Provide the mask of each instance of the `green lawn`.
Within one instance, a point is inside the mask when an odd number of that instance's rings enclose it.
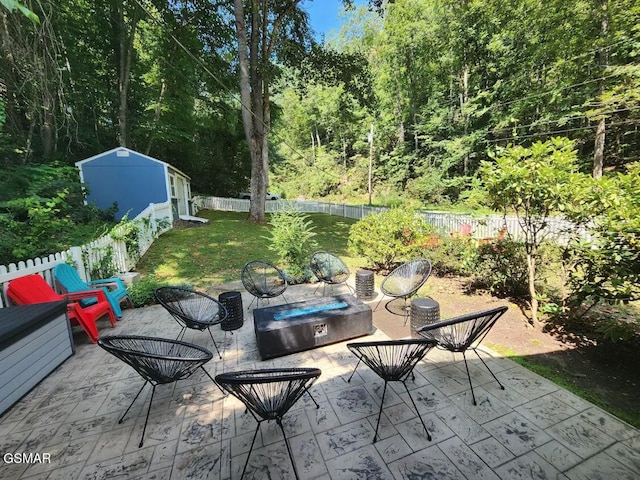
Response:
[[[173,283],[190,283],[199,288],[207,288],[213,285],[239,280],[242,267],[248,260],[263,259],[278,263],[274,253],[269,248],[269,224],[257,225],[246,221],[247,213],[241,212],[225,212],[204,210],[199,212],[198,216],[209,219],[210,224],[184,229],[173,229],[164,234],[155,242],[136,266],[136,270],[143,275],[155,274],[158,280]],[[347,244],[349,230],[354,220],[323,214],[308,214],[315,226],[316,238],[319,249],[330,251],[338,255],[352,268],[364,267],[362,259],[349,256]]]

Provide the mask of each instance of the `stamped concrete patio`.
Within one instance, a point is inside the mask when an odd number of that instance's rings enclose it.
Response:
[[[216,328],[213,335],[224,345],[223,361],[216,358],[204,366],[212,376],[223,371],[286,366],[319,366],[323,373],[311,391],[321,408],[317,409],[305,394],[284,421],[301,478],[308,479],[640,479],[640,432],[596,407],[510,361],[486,351],[486,359],[507,390],[501,390],[479,361],[471,363],[478,406],[472,405],[464,364],[453,361],[451,354],[433,349],[416,368],[415,381],[409,380],[408,385],[433,438],[430,443],[401,385],[390,383],[381,422],[381,439],[372,444],[383,382],[365,366],[360,366],[350,383],[345,382],[357,362],[343,343],[261,362],[255,344],[251,314],[247,314],[243,328],[230,335]],[[223,394],[201,371],[184,381],[157,388],[143,447],[138,449],[150,388],[138,400],[121,425],[118,421],[144,381],[130,367],[77,334],[77,353],[0,418],[0,479],[238,479],[248,453],[256,422],[240,402]],[[290,479],[293,472],[280,430],[272,423],[264,423],[254,447],[245,479]],[[106,322],[100,325],[101,334],[136,334],[176,338],[180,327],[160,306],[128,310],[114,330]],[[4,462],[6,453],[50,453],[51,462],[27,465]],[[190,331],[184,340],[214,350],[208,334]],[[301,299],[313,294],[306,285],[288,289],[288,300]],[[388,338],[380,329],[367,340]],[[374,324],[384,310],[374,312]],[[251,299],[243,294],[245,309]],[[211,290],[214,296],[224,290]]]

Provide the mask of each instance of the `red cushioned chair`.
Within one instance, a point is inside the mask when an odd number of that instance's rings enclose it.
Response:
[[[42,277],[36,274],[32,274],[12,280],[8,285],[7,294],[16,305],[25,305],[67,300],[67,304],[69,320],[74,324],[79,324],[87,334],[93,343],[97,343],[98,333],[96,320],[107,314],[113,327],[116,323],[116,317],[103,291],[97,290],[70,293],[62,295],[58,294],[46,282]],[[97,303],[83,308],[80,304],[81,299],[96,298]]]

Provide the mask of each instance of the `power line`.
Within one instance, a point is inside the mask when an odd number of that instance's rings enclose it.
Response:
[[[571,85],[528,96],[506,102],[503,102],[491,105],[486,108],[489,110],[509,105],[534,98],[542,97],[550,94],[559,92],[592,83],[602,81],[619,75],[622,73],[616,73],[609,75]]]
[[[509,127],[505,127],[496,129],[488,130],[488,134],[495,134],[496,132],[513,130],[514,129],[519,129],[557,123],[561,121],[571,121],[581,119],[583,119],[588,115],[584,114],[583,115],[564,118],[559,120],[552,120],[541,122],[537,122],[525,125],[516,125]],[[626,108],[614,110],[603,112],[598,112],[597,116],[630,111],[635,111],[640,110],[640,106],[639,108]]]
[[[590,126],[578,127],[572,128],[532,134],[495,139],[489,139],[483,141],[486,143],[493,143],[530,138],[555,135],[561,133],[566,133],[590,129],[595,129],[597,125],[588,125]],[[640,124],[638,121],[630,120],[631,121],[618,122],[614,122],[607,125],[608,126],[614,126],[627,125]]]

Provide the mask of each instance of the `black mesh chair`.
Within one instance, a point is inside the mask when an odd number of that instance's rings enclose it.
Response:
[[[312,272],[323,285],[323,296],[324,294],[326,285],[336,285],[345,284],[351,293],[356,294],[351,286],[346,283],[350,276],[350,271],[346,264],[341,259],[335,255],[325,251],[316,251],[310,258],[309,266]],[[316,290],[320,287],[320,283]]]
[[[432,266],[430,261],[422,258],[412,260],[401,265],[392,271],[381,284],[380,289],[383,295],[374,310],[376,310],[384,298],[384,296],[393,297],[384,306],[390,313],[403,316],[405,325],[409,316],[410,304],[407,300],[416,294],[430,276]],[[398,307],[397,303],[401,298],[402,301]]]
[[[213,358],[213,354],[206,349],[189,343],[161,338],[137,336],[102,336],[97,341],[98,345],[110,353],[131,366],[144,378],[145,382],[118,422],[121,423],[145,387],[149,382],[152,386],[152,393],[147,412],[139,447],[142,447],[156,386],[160,384],[171,383],[188,377],[199,368],[215,383],[210,374],[202,366]]]
[[[153,293],[158,303],[164,307],[182,327],[182,328],[176,340],[182,340],[187,329],[193,329],[201,331],[207,330],[209,333],[219,357],[222,358],[221,354],[211,332],[210,328],[223,322],[227,316],[226,308],[217,300],[204,293],[183,287],[173,286],[158,287]]]
[[[242,473],[241,479],[246,470],[254,443],[262,421],[275,420],[282,431],[288,453],[290,457],[296,479],[299,478],[288,440],[282,422],[282,418],[299,399],[313,384],[321,374],[321,370],[316,368],[280,368],[231,372],[220,374],[215,377],[216,382],[222,389],[240,399],[258,423]]]
[[[241,280],[244,287],[254,298],[248,308],[249,310],[255,300],[258,309],[260,299],[267,300],[282,295],[286,303],[288,303],[284,296],[284,292],[288,285],[282,271],[272,264],[268,262],[260,260],[254,260],[245,264],[241,273]]]
[[[474,405],[477,405],[466,357],[466,350],[474,351],[503,391],[503,386],[476,350],[478,346],[499,318],[507,311],[508,307],[503,306],[488,310],[476,312],[423,326],[417,332],[426,339],[434,340],[439,348],[455,353],[459,352],[463,354]]]
[[[432,340],[410,339],[412,340],[398,340],[367,342],[348,343],[347,347],[358,359],[358,363],[348,380],[349,382],[360,362],[370,367],[378,376],[384,380],[384,388],[373,442],[377,442],[377,434],[388,381],[398,381],[402,382],[427,435],[428,440],[431,441],[431,437],[406,384],[407,379],[417,364],[437,343]]]

